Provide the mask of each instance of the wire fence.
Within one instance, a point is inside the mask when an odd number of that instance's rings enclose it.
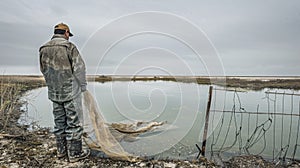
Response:
[[[209,112],[209,125],[210,135],[207,141],[207,155],[209,154],[211,158],[217,158],[223,160],[235,155],[260,155],[269,160],[276,162],[284,162],[287,160],[300,160],[300,140],[299,136],[300,132],[300,95],[297,91],[277,90],[265,90],[262,92],[244,92],[233,90],[214,88],[212,94],[211,106]]]

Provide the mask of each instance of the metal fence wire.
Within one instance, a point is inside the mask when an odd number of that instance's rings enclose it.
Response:
[[[265,90],[256,95],[263,95],[263,96],[255,98],[260,100],[259,104],[253,103],[253,95],[251,96],[248,92],[226,89],[214,88],[212,94],[211,106],[209,112],[209,127],[210,135],[207,140],[203,139],[207,144],[206,155],[213,159],[217,158],[223,160],[235,155],[260,155],[269,160],[276,162],[284,162],[287,160],[300,160],[300,140],[299,136],[300,132],[300,93],[290,90]]]

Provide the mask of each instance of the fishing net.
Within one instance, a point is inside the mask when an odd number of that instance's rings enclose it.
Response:
[[[137,161],[138,157],[132,155],[125,151],[121,145],[120,145],[119,141],[126,139],[128,139],[128,137],[133,138],[143,133],[148,132],[154,129],[158,126],[164,125],[164,122],[147,122],[125,123],[115,123],[109,124],[105,122],[104,118],[103,118],[95,100],[92,95],[89,91],[85,91],[83,95],[83,106],[84,122],[83,120],[84,126],[84,138],[88,146],[92,149],[101,151],[105,153],[108,157],[116,159],[131,161]]]

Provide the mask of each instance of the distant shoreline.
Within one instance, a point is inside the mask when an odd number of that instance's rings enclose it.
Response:
[[[300,74],[299,76],[291,75],[290,76],[286,75],[281,75],[277,76],[273,75],[233,75],[223,76],[219,75],[215,76],[199,75],[195,76],[183,75],[176,75],[172,76],[164,75],[112,75],[108,74],[104,75],[103,74],[95,75],[91,75],[89,74],[86,76],[91,77],[99,77],[103,76],[108,77],[127,78],[138,77],[176,77],[180,78],[184,77],[189,78],[227,78],[277,78],[281,79],[294,78],[299,78],[300,80]],[[30,75],[14,74],[2,74],[0,77],[35,77],[33,78],[43,77],[43,75]]]
[[[194,83],[208,85],[216,85],[225,87],[242,88],[253,90],[261,90],[265,88],[269,88],[288,89],[300,90],[300,76],[163,76],[157,75],[153,76],[147,75],[87,75],[88,82],[99,82],[124,81],[169,81],[187,83]],[[29,83],[35,85],[45,86],[45,82],[42,75],[0,75],[0,81],[5,83],[10,81],[13,82],[22,82]]]

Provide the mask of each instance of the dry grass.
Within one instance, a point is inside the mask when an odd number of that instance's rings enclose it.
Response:
[[[1,132],[6,131],[8,131],[9,124],[10,122],[14,122],[18,119],[20,111],[19,110],[20,104],[19,100],[24,92],[28,90],[36,88],[44,85],[44,81],[39,78],[36,78],[28,76],[27,77],[13,76],[6,76],[2,75],[1,77],[0,75],[0,130]]]
[[[18,101],[18,95],[20,95],[22,87],[23,86],[19,84],[1,83],[0,86],[0,118],[1,122],[0,127],[1,129],[6,130],[7,126],[7,124],[13,112],[17,105]]]

